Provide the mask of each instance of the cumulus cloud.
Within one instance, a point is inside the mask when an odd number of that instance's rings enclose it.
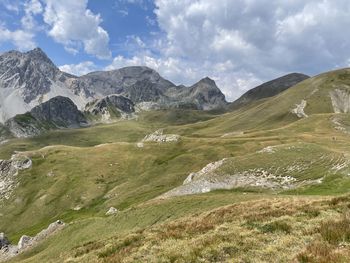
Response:
[[[14,44],[19,50],[28,50],[33,48],[37,45],[36,44],[34,40],[34,34],[31,32],[20,29],[12,31],[1,25],[0,26],[0,33],[1,37],[0,42],[10,42]]]
[[[165,36],[159,43],[160,60],[168,61],[171,57],[186,69],[190,67],[194,75],[203,74],[217,79],[228,98],[232,100],[245,90],[262,81],[293,71],[315,74],[335,67],[347,66],[349,59],[350,40],[346,33],[350,25],[350,2],[345,0],[330,1],[326,0],[295,1],[273,0],[242,0],[238,1],[226,0],[180,0],[176,1],[168,0],[155,0],[157,21]]]
[[[85,61],[78,64],[68,64],[60,66],[59,69],[64,72],[72,74],[78,76],[84,75],[93,71],[97,70],[97,66],[91,61]]]
[[[39,0],[29,0],[24,3],[24,10],[25,14],[22,18],[21,21],[22,27],[26,29],[27,30],[35,30],[35,28],[37,25],[36,21],[34,17],[39,14],[41,14],[43,10],[42,7],[41,2],[40,4]]]
[[[162,57],[156,58],[151,54],[146,51],[129,58],[126,58],[122,56],[118,56],[114,58],[112,63],[105,68],[105,70],[112,70],[127,66],[136,66],[141,65],[149,67],[156,70],[163,76],[178,85],[183,84],[189,86],[195,83],[206,76],[209,76],[216,81],[218,85],[226,95],[230,95],[232,87],[236,87],[235,94],[240,94],[244,91],[259,84],[261,81],[254,76],[254,75],[243,70],[237,71],[233,71],[234,65],[229,61],[214,64],[210,61],[206,61],[199,66],[194,62],[186,60],[182,58],[168,57],[169,58]],[[228,100],[233,97],[227,96]]]
[[[5,23],[0,23],[0,33],[1,37],[0,42],[9,42],[13,44],[18,50],[25,51],[34,48],[36,45],[35,40],[35,33],[40,29],[36,25],[35,16],[41,13],[42,11],[41,3],[37,0],[27,0],[23,2],[15,1],[0,0],[0,4],[8,10],[15,13],[19,14],[23,11],[24,14],[20,20],[20,27],[16,29],[9,29]]]
[[[44,15],[44,20],[50,27],[48,35],[52,37],[55,41],[64,45],[67,51],[74,53],[77,53],[82,46],[86,53],[93,55],[101,59],[107,59],[111,57],[111,53],[109,49],[109,34],[100,26],[102,19],[99,14],[94,14],[91,10],[87,9],[87,0],[63,0],[59,1],[51,0],[44,0],[45,4]]]

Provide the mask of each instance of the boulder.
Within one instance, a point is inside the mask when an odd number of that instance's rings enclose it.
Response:
[[[6,246],[10,245],[10,243],[7,238],[5,234],[4,233],[0,233],[0,249],[4,248],[2,247],[8,247]]]
[[[112,207],[110,207],[108,211],[106,213],[107,216],[114,215],[118,213],[118,210],[116,208]]]
[[[29,236],[25,235],[23,235],[20,239],[18,243],[18,249],[21,250],[25,249],[26,248],[32,244],[33,242],[33,238]]]

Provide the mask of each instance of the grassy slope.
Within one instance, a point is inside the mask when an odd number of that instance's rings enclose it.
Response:
[[[346,170],[339,173],[330,173],[328,168],[349,155],[349,134],[335,129],[331,120],[336,115],[347,128],[350,118],[345,114],[331,114],[330,101],[323,101],[318,97],[308,98],[307,114],[317,113],[308,118],[299,120],[289,112],[291,108],[318,87],[323,97],[328,94],[329,81],[335,82],[344,81],[343,70],[308,80],[285,92],[250,108],[218,116],[194,111],[178,112],[159,111],[146,113],[137,120],[125,121],[83,129],[52,132],[34,139],[14,140],[0,147],[0,158],[8,158],[14,150],[27,151],[34,161],[33,168],[19,174],[21,182],[14,196],[2,209],[0,229],[8,234],[15,241],[23,234],[34,234],[58,218],[71,223],[68,228],[17,259],[27,258],[29,262],[48,261],[61,261],[69,258],[73,261],[99,260],[114,261],[126,251],[134,251],[129,255],[138,258],[146,248],[139,247],[137,240],[132,242],[137,244],[129,249],[130,235],[138,229],[145,229],[146,244],[159,241],[151,233],[162,221],[170,225],[172,220],[218,207],[251,199],[271,198],[277,195],[270,192],[241,194],[249,190],[222,191],[196,196],[190,196],[157,202],[147,201],[174,187],[179,186],[190,172],[197,171],[210,162],[229,157],[242,169],[267,168],[300,160],[313,164],[313,169],[301,176],[310,179],[326,176],[322,184],[282,193],[281,198],[285,195],[330,195],[347,193],[350,185]],[[165,243],[175,248],[166,255],[161,253],[164,244],[158,244],[159,251],[151,251],[148,256],[150,261],[158,256],[164,257],[164,262],[171,262],[178,258],[180,263],[191,259],[174,253],[182,246],[189,248],[189,255],[198,241],[194,232],[193,244],[179,238],[178,247],[171,243],[175,237],[165,235]],[[165,144],[148,143],[142,148],[138,148],[135,143],[158,128],[166,128],[165,132],[181,134],[181,142]],[[300,145],[301,149],[297,154],[284,152],[280,155],[262,157],[257,151],[268,145]],[[107,219],[103,214],[112,205],[123,211],[115,217]],[[262,227],[280,219],[272,217],[260,223],[257,229],[248,229],[250,234],[254,233]],[[205,231],[216,246],[216,233],[212,226]],[[238,225],[238,218],[229,230],[235,231],[248,230]],[[317,163],[318,154],[326,155],[326,163]],[[296,218],[292,214],[286,223],[294,226]],[[225,172],[236,170],[235,165],[223,167]],[[300,241],[311,240],[313,236],[304,235]],[[215,228],[226,223],[214,221]],[[302,251],[303,247],[300,242],[299,248],[292,252]],[[239,240],[229,239],[229,243],[233,244]],[[258,238],[256,245],[265,240]],[[203,247],[198,253],[213,253],[205,252]],[[249,248],[237,246],[237,250]],[[99,253],[105,256],[96,259]],[[226,133],[231,133],[224,137],[220,137]],[[241,130],[242,134],[233,133]],[[275,207],[274,200],[270,206]],[[125,244],[119,247],[118,242]],[[331,207],[329,213],[334,213]],[[329,220],[327,216],[321,219]],[[48,145],[53,147],[41,148]],[[257,255],[247,253],[253,257]]]

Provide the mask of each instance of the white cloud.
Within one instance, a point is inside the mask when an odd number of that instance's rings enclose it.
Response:
[[[62,0],[58,1],[52,0],[44,0],[45,4],[44,15],[44,20],[50,27],[48,35],[52,37],[55,41],[64,45],[67,51],[76,52],[83,46],[85,52],[98,58],[103,59],[108,59],[111,55],[109,48],[109,35],[100,25],[102,20],[99,14],[94,14],[91,10],[87,9],[87,0]]]
[[[20,4],[19,0],[0,0],[0,4],[4,6],[8,11],[10,11],[14,12],[19,13],[20,9]]]
[[[9,11],[19,14],[22,10],[24,14],[21,19],[21,26],[16,29],[9,29],[5,23],[0,23],[0,34],[1,36],[0,43],[5,42],[9,42],[13,44],[16,48],[22,51],[32,49],[37,46],[34,39],[35,37],[35,32],[39,30],[40,27],[36,26],[36,22],[34,17],[42,12],[41,3],[37,0],[27,0],[23,2],[15,1],[0,0],[0,5],[2,5]]]
[[[21,21],[22,27],[26,29],[27,30],[35,30],[35,29],[37,25],[36,21],[34,17],[36,15],[41,14],[43,10],[42,7],[41,2],[40,4],[39,0],[27,0],[24,4],[24,10],[25,14],[22,18]]]
[[[206,76],[208,76],[215,80],[218,85],[226,95],[230,95],[232,94],[231,87],[238,87],[234,94],[236,96],[240,94],[244,91],[259,84],[261,81],[252,74],[242,70],[235,72],[231,70],[235,67],[230,61],[213,64],[209,61],[204,62],[203,64],[199,66],[194,63],[178,58],[169,57],[167,58],[157,58],[146,52],[137,54],[131,58],[127,58],[120,56],[115,57],[112,63],[104,69],[107,70],[111,70],[129,66],[138,66],[140,65],[147,66],[159,72],[164,77],[172,81],[177,85],[182,84],[189,86],[193,84]],[[233,98],[228,96],[228,100]]]
[[[34,48],[36,45],[33,39],[35,35],[31,32],[30,32],[20,29],[12,31],[8,29],[1,25],[0,26],[0,33],[1,37],[0,42],[10,42],[14,44],[19,50],[26,50]]]
[[[252,87],[263,80],[267,80],[292,71],[297,71],[309,74],[314,74],[340,66],[347,66],[349,61],[350,39],[346,33],[350,25],[350,2],[346,0],[313,0],[307,1],[297,0],[293,1],[277,0],[242,0],[238,1],[226,0],[180,0],[176,1],[168,0],[155,0],[157,21],[165,37],[158,41],[157,51],[160,55],[158,60],[167,61],[172,58],[184,69],[191,70],[196,75],[203,74],[218,80],[218,83],[231,101],[245,90]]]
[[[97,70],[97,66],[91,61],[85,61],[78,64],[69,64],[63,65],[59,67],[60,70],[77,76],[80,76],[91,72]]]

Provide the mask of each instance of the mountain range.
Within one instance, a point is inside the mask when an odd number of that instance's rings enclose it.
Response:
[[[60,71],[40,48],[23,53],[16,51],[7,52],[0,55],[0,122],[4,122],[17,114],[23,114],[39,104],[57,96],[62,96],[70,98],[80,110],[84,109],[86,104],[96,99],[101,99],[110,95],[119,95],[130,99],[138,107],[142,109],[155,108],[179,108],[183,107],[204,110],[226,107],[227,103],[224,96],[213,81],[207,78],[202,80],[190,87],[178,86],[163,78],[155,71],[146,67],[127,67],[116,70],[95,72],[79,77]]]
[[[23,262],[230,262],[349,262],[350,228],[349,210],[350,202],[350,69],[346,68],[323,73],[312,77],[299,73],[289,74],[263,84],[247,92],[234,102],[227,102],[213,80],[205,77],[191,87],[177,86],[166,80],[153,70],[145,67],[128,67],[108,72],[95,72],[79,77],[61,72],[39,48],[25,53],[14,51],[1,54],[1,101],[2,122],[0,126],[0,261]]]
[[[224,95],[216,85],[214,81],[207,77],[189,87],[182,85],[178,86],[163,78],[155,70],[145,67],[132,66],[110,71],[103,71],[93,72],[79,77],[60,71],[40,48],[23,53],[16,51],[4,52],[0,57],[0,122],[2,122],[3,137],[10,132],[17,137],[27,137],[34,136],[51,129],[81,127],[81,120],[84,119],[84,126],[101,122],[110,122],[121,117],[130,118],[135,111],[160,109],[226,110],[232,109],[246,105],[254,101],[273,96],[301,81],[305,80],[308,76],[296,73],[285,76],[269,82],[249,91],[232,104],[227,102]],[[66,122],[57,123],[57,114],[64,114],[64,118],[68,118]],[[72,112],[80,111],[78,120]],[[60,111],[55,111],[56,107]],[[77,109],[72,105],[76,105]]]

